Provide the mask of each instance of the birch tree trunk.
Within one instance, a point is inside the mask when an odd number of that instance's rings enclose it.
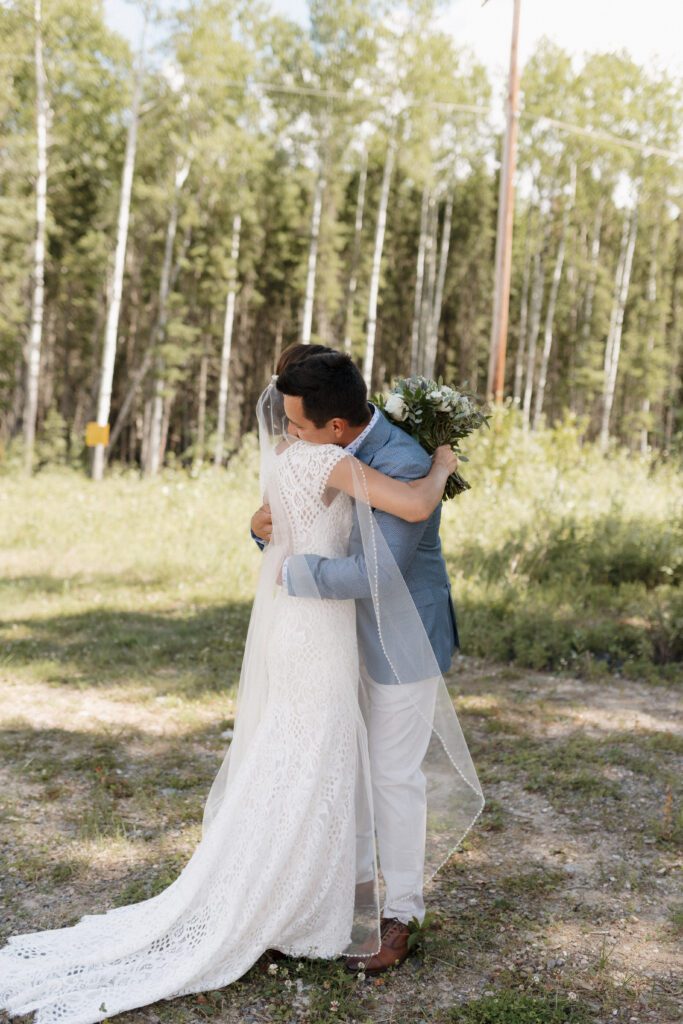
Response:
[[[419,346],[425,259],[428,214],[430,202],[429,188],[426,184],[423,189],[421,207],[416,274],[415,295],[411,338],[410,371],[411,375],[417,374],[419,369]]]
[[[629,236],[629,213],[624,216],[622,227],[622,235],[620,245],[615,278],[615,285],[607,337],[605,345],[603,373],[604,380],[603,385],[603,416],[605,398],[606,382],[610,374],[614,348],[618,308],[618,299],[622,282]]]
[[[628,294],[637,231],[638,211],[638,197],[625,220],[623,242],[618,268],[610,329],[605,350],[604,373],[603,406],[600,436],[600,448],[606,452],[609,442],[609,426],[615,393],[625,308]]]
[[[366,338],[366,345],[363,366],[363,375],[369,391],[371,389],[373,372],[376,331],[376,324],[380,273],[391,179],[396,149],[396,139],[392,136],[389,140],[385,160],[375,236],[375,240],[369,292]]]
[[[522,288],[518,345],[515,360],[513,395],[513,404],[518,407],[521,400],[524,359],[526,353],[528,322],[529,292],[530,281],[531,251],[530,241],[532,229],[532,213],[533,207],[530,199],[525,238]]]
[[[171,413],[175,400],[175,393],[168,394],[164,394],[160,435],[159,454],[159,463],[163,465],[168,442]]]
[[[658,253],[661,230],[661,220],[657,219],[654,226],[653,233],[650,265],[646,293],[648,302],[650,306],[650,310],[654,310],[657,296]],[[648,447],[648,423],[651,407],[651,399],[648,393],[642,398],[641,409],[643,420],[640,436],[640,452],[646,455]],[[646,347],[646,363],[649,364],[655,348],[655,320],[652,312]],[[648,365],[645,369],[645,383],[647,388],[648,374]],[[665,215],[664,210],[661,217]]]
[[[26,378],[23,426],[25,471],[32,473],[38,399],[41,349],[43,326],[45,246],[47,202],[47,135],[48,105],[46,95],[46,78],[43,57],[42,16],[42,0],[35,0],[34,12],[35,36],[36,116],[37,157],[36,200],[36,229],[34,255],[33,289],[30,333],[26,353]]]
[[[590,266],[590,274],[586,294],[582,332],[583,341],[587,343],[589,341],[592,322],[593,305],[597,281],[601,240],[601,229],[604,206],[604,200],[600,199],[596,207],[591,245]]]
[[[438,217],[438,206],[436,202],[430,199],[428,215],[425,261],[425,278],[423,289],[420,323],[419,360],[419,372],[426,376],[427,354],[427,346],[431,331],[431,320],[433,312],[433,301],[436,272],[436,256]]]
[[[190,160],[178,157],[174,179],[172,203],[167,227],[159,290],[158,312],[153,341],[154,348],[163,342],[168,318],[168,300],[170,291],[174,244],[177,230],[179,194],[187,178],[190,167]],[[154,476],[158,471],[162,458],[162,444],[164,404],[164,361],[159,353],[156,362],[156,374],[150,428],[150,442],[148,448],[148,463],[144,468],[146,476]]]
[[[208,376],[208,355],[205,351],[201,356],[200,365],[198,399],[197,435],[193,465],[193,469],[196,473],[201,467],[204,459],[205,441],[205,432]]]
[[[102,428],[108,424],[111,405],[111,400],[126,251],[133,177],[136,153],[140,101],[141,97],[144,61],[144,40],[147,26],[148,10],[146,6],[139,57],[136,70],[124,161],[117,230],[117,240],[110,297],[105,334],[98,400],[96,421]],[[102,480],[105,458],[105,446],[96,445],[93,452],[92,475],[93,480]]]
[[[679,285],[683,263],[683,215],[680,211],[676,219],[678,228],[675,241],[670,280],[670,301],[666,337],[667,345],[671,353],[669,369],[668,392],[668,404],[664,424],[664,447],[668,452],[671,448],[675,423],[680,405],[678,400],[681,390],[681,344],[683,316],[683,288]]]
[[[152,403],[152,399],[147,399],[144,403],[142,421],[141,457],[141,464],[145,465],[148,459],[148,451],[150,436],[149,423],[150,425]]]
[[[544,246],[542,245],[535,254],[531,301],[529,338],[526,362],[526,369],[523,406],[523,429],[529,429],[531,404],[535,375],[536,352],[540,323],[544,286],[544,267],[543,256]]]
[[[539,378],[535,398],[533,425],[534,430],[539,429],[544,400],[550,354],[552,346],[555,309],[563,267],[571,210],[573,209],[576,190],[576,163],[571,165],[570,186],[570,191],[565,203],[560,241],[554,270],[546,316],[544,335],[544,342],[539,373]]]
[[[275,343],[275,349],[273,361],[273,373],[275,373],[282,353],[283,338],[284,330],[284,315],[281,313],[278,319],[276,330]]]
[[[218,411],[216,445],[214,455],[214,465],[220,466],[223,460],[228,398],[229,372],[234,322],[237,279],[237,267],[239,256],[241,228],[241,215],[235,213],[232,230],[230,280],[226,304],[219,381]]]
[[[316,269],[323,196],[325,183],[321,166],[318,172],[315,188],[311,225],[311,236],[310,240],[302,327],[301,340],[303,344],[310,344],[311,336],[315,288]]]
[[[441,316],[446,272],[449,253],[454,195],[454,184],[452,184],[447,197],[445,207],[435,291],[432,306],[429,335],[427,341],[426,377],[434,378],[438,343],[438,333]],[[436,229],[435,229],[434,244],[436,248]],[[438,227],[438,216],[434,227]]]
[[[159,330],[159,320],[158,317],[152,332],[147,350],[139,367],[132,375],[128,388],[111,431],[109,444],[104,458],[108,459],[127,421],[134,400],[138,390],[152,366],[157,337]],[[177,260],[171,274],[170,290],[172,288],[178,272],[180,263],[188,251],[192,237],[192,231],[190,227],[186,233],[181,248],[181,258]]]
[[[352,350],[352,343],[351,332],[353,320],[355,293],[357,288],[357,278],[360,255],[361,238],[364,214],[365,193],[367,178],[367,168],[368,160],[367,151],[364,150],[359,178],[354,231],[354,240],[346,299],[344,342],[344,349],[349,355]]]

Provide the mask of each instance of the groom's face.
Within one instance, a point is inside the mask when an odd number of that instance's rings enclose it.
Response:
[[[323,426],[319,427],[305,416],[302,397],[284,395],[284,410],[289,423],[289,432],[300,439],[310,443],[323,444],[343,444],[343,437],[348,428],[347,421],[336,418],[332,419]]]

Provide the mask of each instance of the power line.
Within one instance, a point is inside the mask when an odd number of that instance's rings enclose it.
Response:
[[[676,164],[683,164],[683,153],[670,150],[648,143],[642,143],[608,132],[566,122],[532,110],[518,112],[520,120],[546,123],[566,133],[593,139],[598,142],[642,153],[645,157],[656,155]],[[201,76],[194,75],[187,80],[191,83],[220,83],[224,88],[245,91],[251,88],[277,94],[307,96],[324,99],[342,99],[348,102],[361,104],[384,99],[375,95],[353,94],[347,91],[326,89],[282,83],[273,83],[254,80],[240,81],[220,76]],[[452,112],[490,117],[491,111],[487,106],[440,101],[415,101],[404,104],[406,110],[420,107]],[[33,55],[13,55],[0,53],[0,61],[22,60],[33,61]],[[87,58],[78,58],[99,66],[100,62]]]

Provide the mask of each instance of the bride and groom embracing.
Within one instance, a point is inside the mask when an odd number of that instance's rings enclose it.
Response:
[[[432,457],[369,402],[363,378],[348,356],[316,346],[292,346],[258,403],[263,505],[252,520],[252,534],[264,550],[240,676],[234,737],[211,787],[204,810],[202,840],[176,880],[154,898],[81,918],[73,927],[11,936],[0,952],[0,1007],[14,1015],[37,1011],[37,1024],[88,1024],[155,1001],[223,987],[242,976],[267,949],[298,958],[344,958],[349,972],[378,973],[405,960],[410,920],[424,920],[424,886],[474,824],[485,800],[443,677],[459,639],[439,537],[441,496],[457,460],[445,446]]]

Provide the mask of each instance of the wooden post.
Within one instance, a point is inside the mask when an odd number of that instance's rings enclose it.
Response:
[[[494,397],[496,402],[502,402],[503,395],[508,326],[514,208],[514,183],[519,113],[518,109],[519,91],[518,46],[521,0],[513,0],[514,4],[508,86],[506,126],[499,189],[499,203],[496,248],[494,301],[487,392]]]

